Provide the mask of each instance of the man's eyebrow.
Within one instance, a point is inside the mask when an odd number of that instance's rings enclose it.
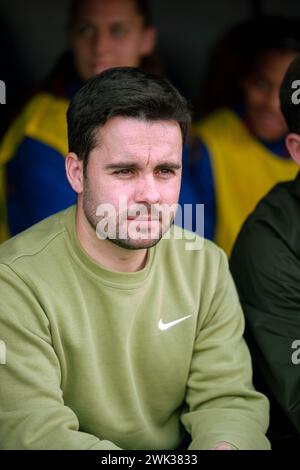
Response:
[[[108,170],[121,169],[140,169],[141,165],[136,162],[118,162],[114,163],[105,165],[104,169]],[[161,168],[180,169],[182,165],[173,162],[165,161],[160,163],[154,168]]]
[[[157,165],[156,168],[162,168],[177,169],[181,169],[181,165],[173,162],[171,162],[165,161],[167,162],[163,162]]]
[[[104,169],[113,169],[138,168],[136,169],[140,168],[140,165],[135,162],[131,162],[127,161],[129,162],[118,162],[105,165]]]

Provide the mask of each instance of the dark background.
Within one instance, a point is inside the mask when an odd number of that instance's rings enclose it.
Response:
[[[300,18],[300,0],[152,0],[153,16],[158,29],[158,48],[168,76],[184,95],[195,104],[201,94],[201,82],[207,58],[216,39],[230,27],[240,21],[261,13],[277,13]],[[0,79],[5,80],[7,91],[7,108],[31,87],[49,72],[56,60],[67,46],[68,42],[67,27],[68,0],[0,0],[0,36],[1,44]]]

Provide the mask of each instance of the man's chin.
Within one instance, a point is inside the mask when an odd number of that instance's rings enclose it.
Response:
[[[122,248],[129,250],[139,250],[146,249],[150,248],[154,246],[159,242],[162,237],[160,234],[159,238],[139,239],[129,239],[131,238],[123,239],[108,239],[110,242]]]

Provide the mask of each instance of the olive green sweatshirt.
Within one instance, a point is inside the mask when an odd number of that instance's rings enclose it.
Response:
[[[186,240],[174,239],[174,228],[169,240],[162,240],[149,251],[146,267],[135,273],[113,272],[94,262],[82,248],[76,234],[75,221],[75,206],[38,224],[2,245],[0,249],[0,340],[5,347],[5,363],[0,364],[0,449],[174,449],[181,445],[184,429],[192,436],[191,449],[207,449],[224,440],[241,449],[266,449],[270,446],[264,435],[268,424],[268,401],[251,386],[251,366],[248,350],[242,337],[244,322],[234,285],[230,276],[225,255],[212,243],[205,241],[203,248],[197,251],[186,250]]]

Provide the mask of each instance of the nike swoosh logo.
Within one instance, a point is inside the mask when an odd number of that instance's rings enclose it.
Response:
[[[172,321],[173,322],[164,323],[162,319],[159,320],[158,326],[161,331],[164,331],[178,324],[191,317],[193,315],[190,315],[183,317],[179,319]]]

